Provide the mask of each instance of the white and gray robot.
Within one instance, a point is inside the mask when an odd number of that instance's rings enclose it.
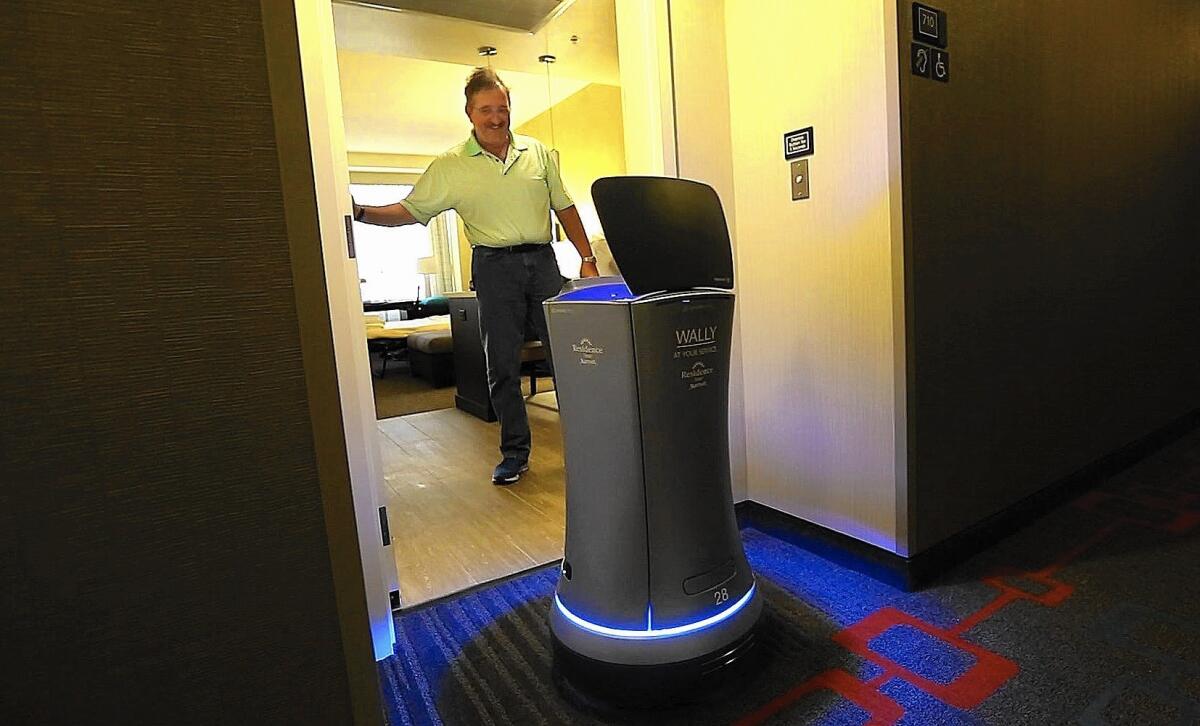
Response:
[[[621,700],[642,700],[706,689],[753,653],[762,602],[740,540],[731,494],[728,440],[728,384],[734,304],[732,258],[725,218],[717,194],[705,184],[672,178],[612,177],[596,181],[592,196],[621,276],[578,280],[546,303],[563,436],[567,478],[565,555],[550,614],[557,672],[575,689]]]

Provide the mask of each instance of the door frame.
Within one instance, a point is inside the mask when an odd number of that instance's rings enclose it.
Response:
[[[392,655],[395,640],[389,592],[399,589],[394,558],[386,537],[380,457],[375,436],[375,415],[356,262],[351,256],[349,180],[330,0],[260,0],[282,183],[305,372],[338,611],[352,688],[364,701],[355,698],[357,712],[371,722],[371,707],[359,712],[358,706],[379,698],[374,662]]]

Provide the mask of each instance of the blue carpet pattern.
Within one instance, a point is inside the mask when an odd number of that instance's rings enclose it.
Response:
[[[467,594],[397,614],[397,653],[380,664],[381,683],[390,724],[811,724],[1200,724],[1200,432],[1195,432],[1020,531],[919,593],[906,593],[824,559],[796,545],[753,529],[742,530],[745,549],[765,597],[763,642],[769,657],[751,679],[705,703],[651,712],[598,712],[575,707],[553,684],[547,615],[558,572],[552,566]]]

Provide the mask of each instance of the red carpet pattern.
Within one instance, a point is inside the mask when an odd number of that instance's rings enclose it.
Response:
[[[1195,532],[1200,520],[1200,474],[1195,469],[1173,481],[1124,485],[1088,492],[1070,505],[1102,517],[1098,531],[1090,538],[1068,549],[1047,566],[1027,572],[1004,567],[982,580],[997,590],[993,600],[945,630],[892,607],[883,607],[833,636],[833,641],[880,667],[883,671],[866,681],[839,669],[821,672],[738,721],[738,726],[751,726],[767,722],[795,702],[815,692],[826,691],[859,707],[870,726],[898,725],[905,716],[905,706],[878,691],[879,686],[897,677],[948,705],[967,711],[978,707],[1021,670],[1015,662],[960,637],[1015,601],[1027,601],[1050,609],[1060,606],[1075,592],[1075,585],[1056,579],[1056,574],[1078,559],[1117,535],[1123,528],[1144,528],[1179,537]],[[1105,713],[1122,698],[1136,693],[1146,696],[1180,715],[1179,723],[1200,723],[1200,704],[1179,694],[1182,676],[1200,677],[1194,649],[1190,660],[1169,655],[1139,639],[1138,634],[1165,620],[1176,633],[1192,633],[1192,642],[1199,643],[1196,624],[1129,604],[1116,609],[1100,631],[1115,646],[1134,651],[1181,674],[1165,683],[1148,683],[1131,676],[1118,679],[1087,706],[1079,722],[1086,724],[1107,724]],[[913,671],[872,648],[872,642],[892,629],[907,626],[971,657],[975,663],[945,684]]]

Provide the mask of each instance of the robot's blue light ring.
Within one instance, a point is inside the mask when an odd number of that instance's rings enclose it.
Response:
[[[593,623],[571,612],[555,593],[555,604],[564,617],[577,626],[587,631],[608,637],[630,639],[650,639],[674,637],[689,634],[715,625],[733,616],[750,602],[756,589],[756,584],[752,583],[748,591],[737,601],[716,614],[695,622],[683,625],[660,629],[648,628],[644,630],[618,629]]]

